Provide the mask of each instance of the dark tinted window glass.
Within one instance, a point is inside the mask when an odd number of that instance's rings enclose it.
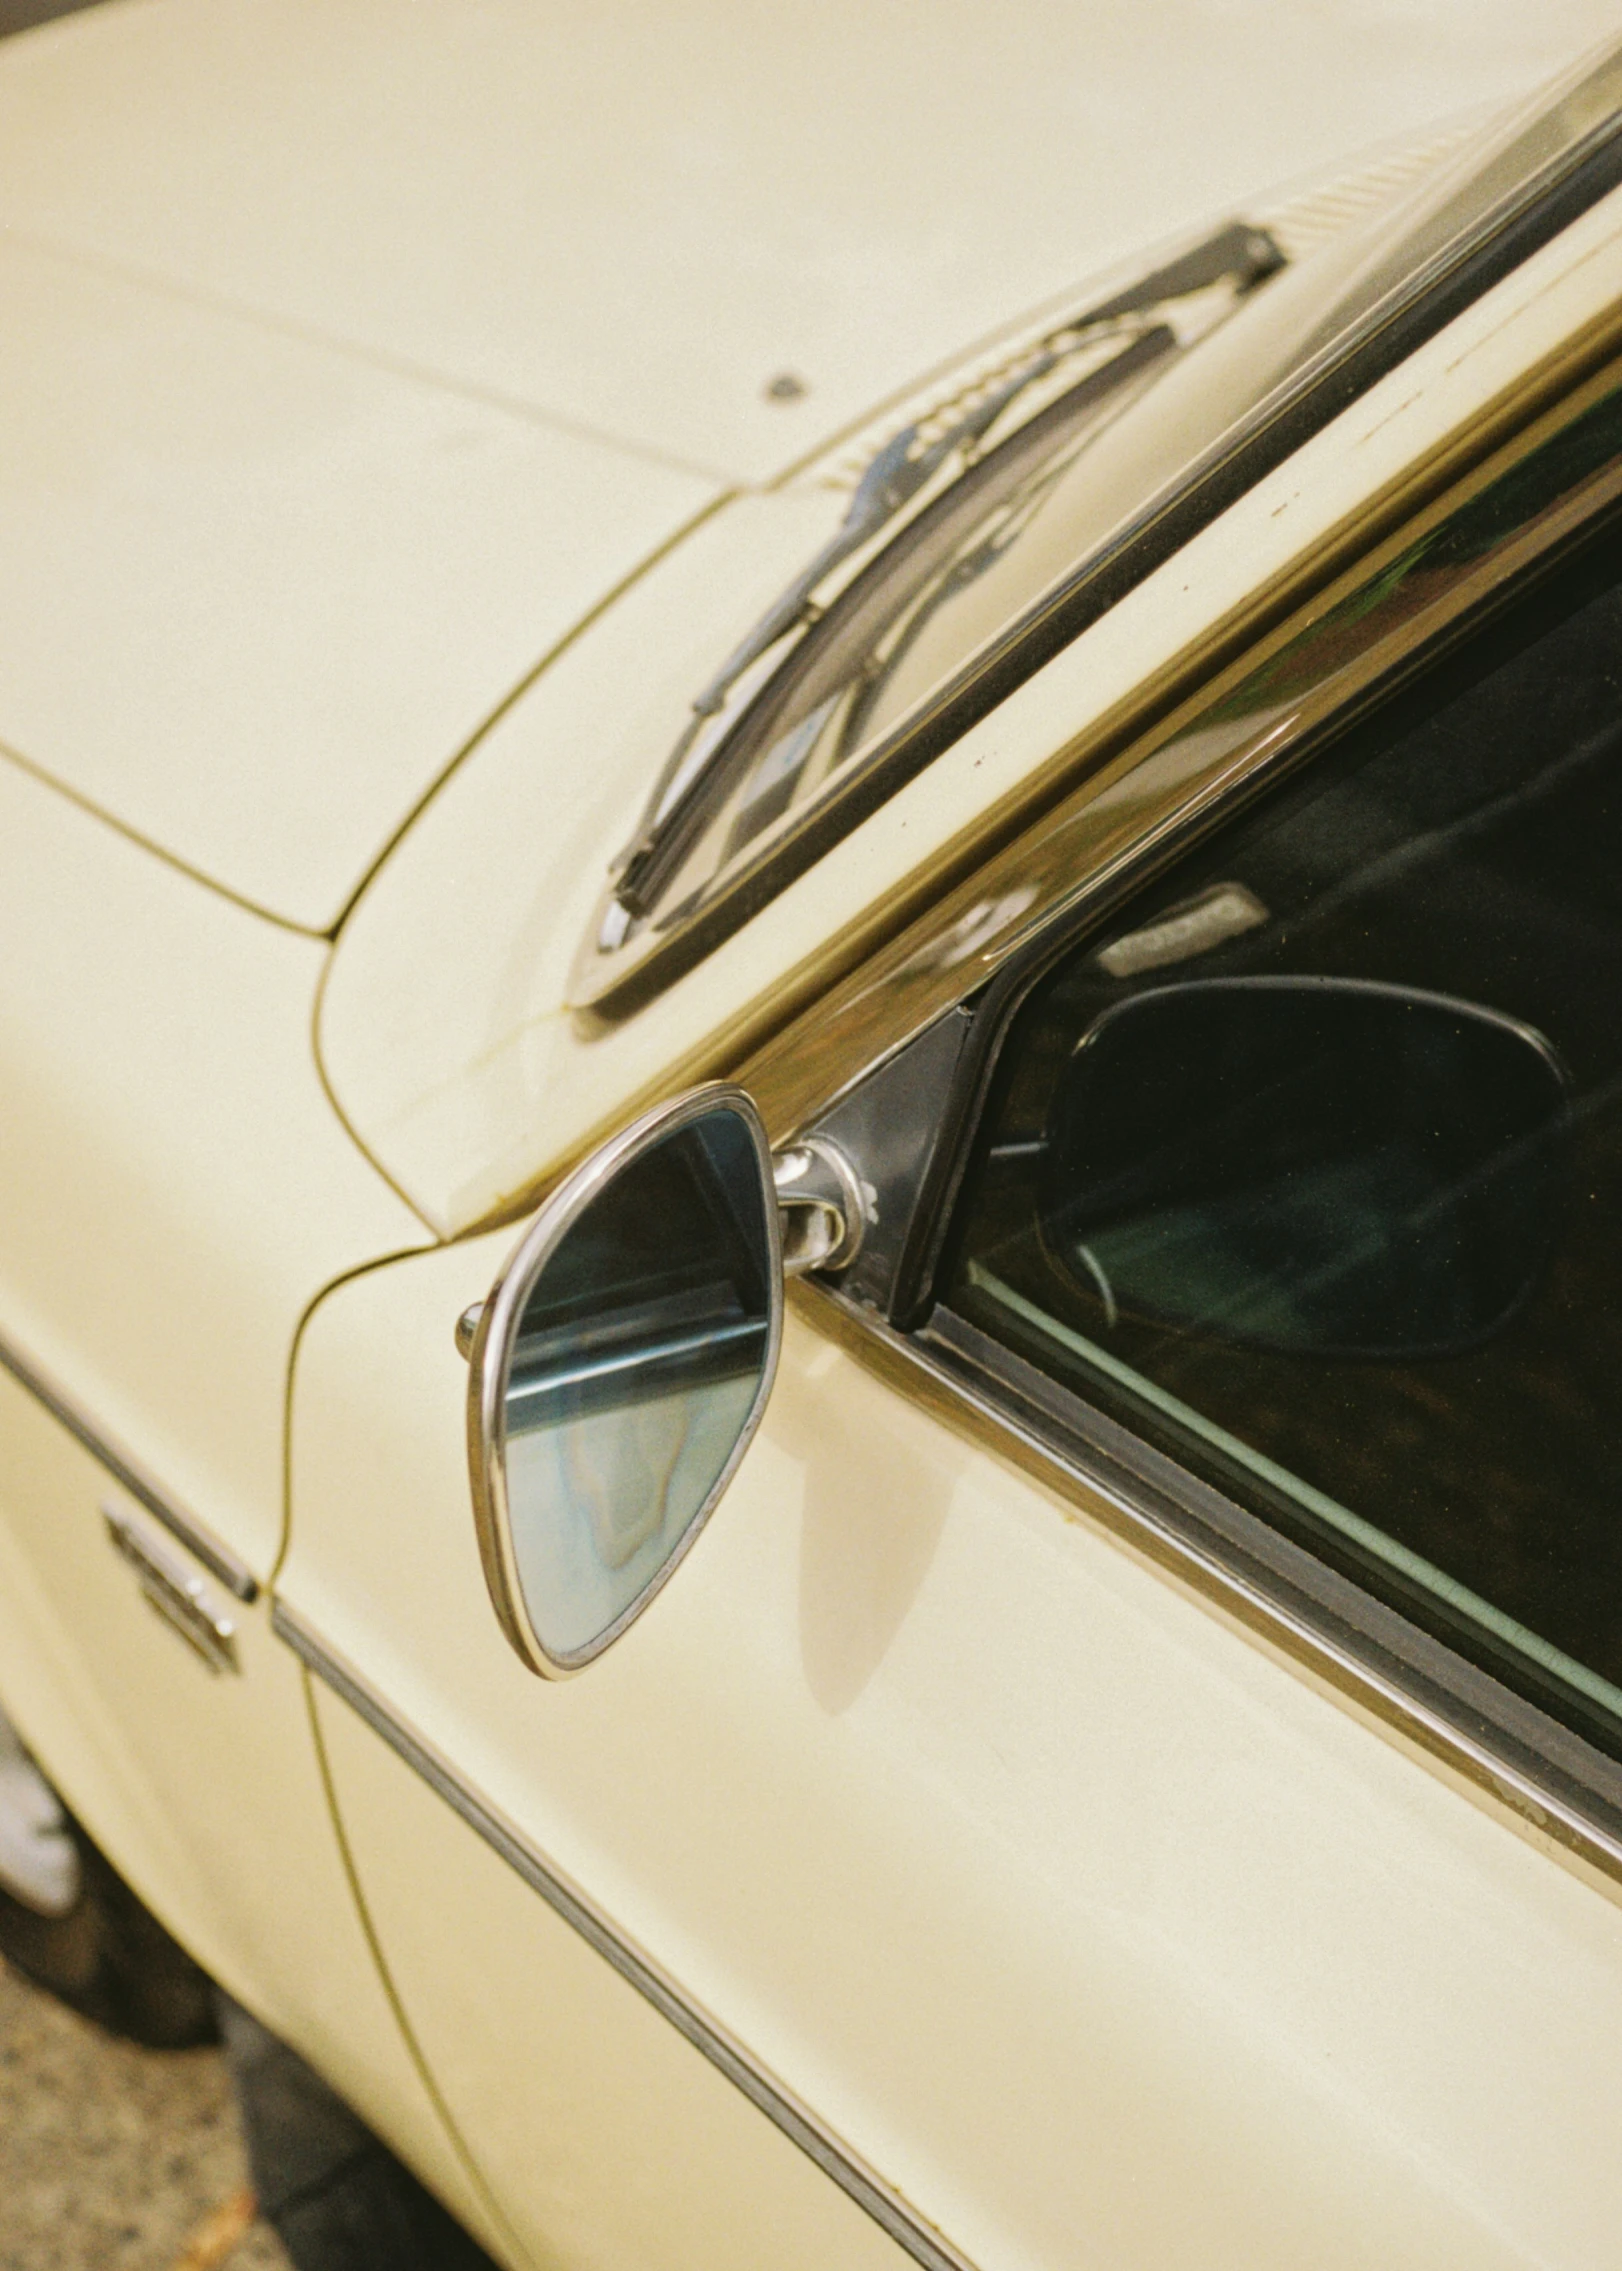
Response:
[[[1043,981],[1011,1029],[943,1287],[950,1306],[1622,1754],[1622,805],[1622,546],[1612,537],[1165,878]]]

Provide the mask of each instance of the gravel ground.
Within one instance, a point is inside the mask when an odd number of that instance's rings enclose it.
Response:
[[[0,2271],[288,2271],[288,2260],[268,2228],[252,2221],[246,2166],[224,2063],[217,2051],[152,2052],[109,2037],[0,1965]]]

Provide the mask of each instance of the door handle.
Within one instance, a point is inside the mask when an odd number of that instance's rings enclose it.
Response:
[[[111,1542],[135,1570],[143,1597],[215,1675],[240,1672],[234,1618],[199,1576],[195,1575],[173,1550],[120,1508],[104,1503],[101,1509]]]

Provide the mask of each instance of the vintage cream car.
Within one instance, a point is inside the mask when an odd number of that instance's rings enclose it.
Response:
[[[55,1946],[110,1895],[37,1773],[200,1965],[317,2069],[511,2271],[1104,2271],[1614,2271],[1622,2246],[1622,50],[1589,55],[1598,9],[1219,11],[540,8],[515,0],[123,0],[0,50],[0,1067],[0,1700],[0,1945]]]

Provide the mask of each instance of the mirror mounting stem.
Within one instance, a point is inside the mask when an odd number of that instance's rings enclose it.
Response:
[[[843,1269],[855,1260],[861,1246],[868,1213],[862,1184],[845,1152],[824,1138],[813,1137],[772,1154],[785,1277],[795,1277],[814,1271]]]

